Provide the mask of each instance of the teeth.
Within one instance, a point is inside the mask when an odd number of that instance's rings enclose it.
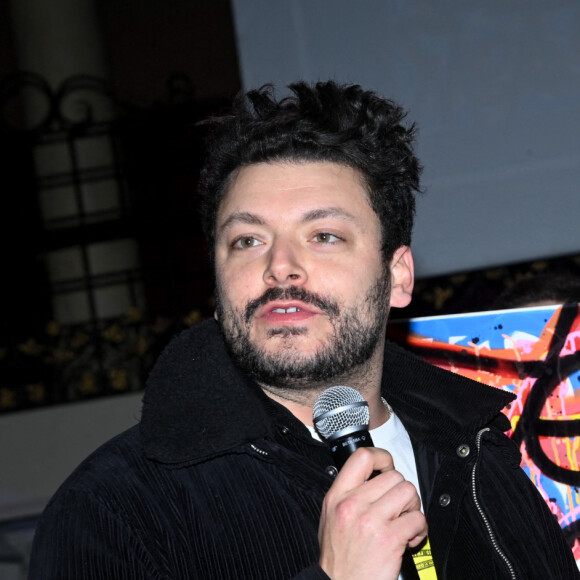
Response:
[[[299,308],[295,307],[291,307],[287,309],[281,308],[277,308],[273,310],[273,312],[278,313],[294,313],[299,311]]]

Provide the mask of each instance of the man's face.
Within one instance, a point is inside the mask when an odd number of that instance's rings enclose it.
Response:
[[[263,384],[290,387],[328,380],[333,377],[344,376],[366,362],[382,344],[389,309],[390,271],[382,263],[380,222],[370,205],[359,173],[352,168],[333,163],[289,163],[256,164],[242,168],[235,177],[221,203],[217,217],[216,253],[217,316],[227,343],[238,365]]]

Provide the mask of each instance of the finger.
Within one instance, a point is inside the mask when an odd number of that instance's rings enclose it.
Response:
[[[395,519],[407,513],[414,512],[420,512],[421,506],[421,500],[415,487],[411,482],[404,480],[402,475],[395,471],[383,474],[376,478],[378,481],[369,482],[368,486],[382,484],[380,488],[376,490],[369,490],[366,494],[370,493],[376,497],[372,500],[373,508],[381,512],[387,520]],[[384,483],[380,481],[384,479]],[[371,495],[366,496],[370,498]]]
[[[378,448],[359,448],[350,456],[341,469],[333,485],[336,489],[345,491],[357,487],[370,479],[372,474],[386,472],[394,469],[393,459],[389,452]]]
[[[424,541],[428,534],[428,525],[425,517],[420,511],[413,511],[405,514],[398,519],[406,532],[406,536],[408,539],[408,546],[414,548],[420,545]]]
[[[411,488],[411,492],[403,493],[399,500],[397,492],[387,497],[387,493],[398,485],[405,483],[404,476],[393,469],[379,473],[375,478],[367,481],[364,476],[366,471],[356,474],[345,474],[353,477],[339,479],[338,475],[325,498],[325,504],[328,509],[333,505],[335,509],[345,502],[347,512],[353,509],[363,510],[371,507],[376,502],[382,501],[385,507],[379,506],[379,509],[385,509],[385,513],[392,518],[398,517],[402,512],[420,506],[420,501],[412,484],[407,483]],[[414,492],[416,499],[415,503],[411,499]]]

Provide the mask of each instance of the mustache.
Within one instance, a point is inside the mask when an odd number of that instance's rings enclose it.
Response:
[[[320,310],[326,313],[331,317],[337,317],[340,312],[338,304],[330,299],[322,297],[317,294],[309,292],[302,288],[291,286],[287,288],[270,288],[260,297],[249,302],[246,306],[244,316],[246,324],[250,321],[256,310],[260,307],[271,301],[278,300],[298,300],[307,304],[312,304]]]

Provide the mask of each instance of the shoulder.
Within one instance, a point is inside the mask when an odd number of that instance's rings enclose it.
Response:
[[[65,496],[69,497],[73,494],[106,495],[106,490],[113,490],[121,485],[126,488],[127,482],[138,479],[137,475],[142,469],[146,461],[141,450],[139,426],[135,425],[106,442],[90,454],[87,458],[82,461],[62,484],[51,499],[48,505],[60,502]]]

